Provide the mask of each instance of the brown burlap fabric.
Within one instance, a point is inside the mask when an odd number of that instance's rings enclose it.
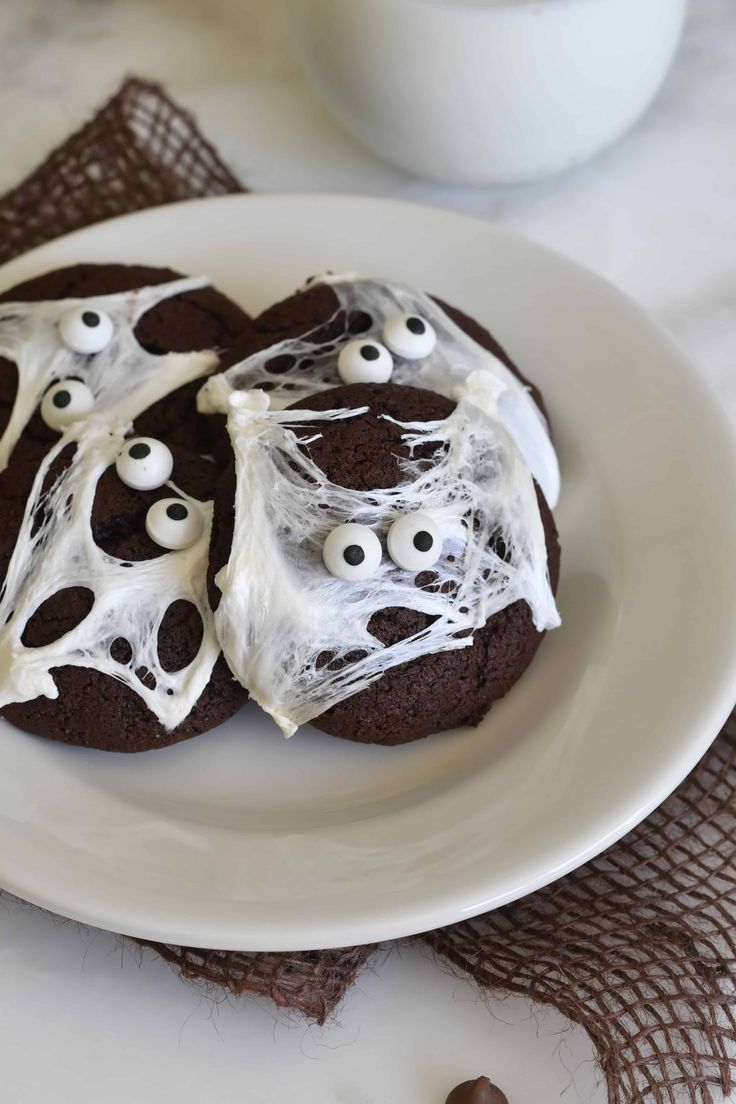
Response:
[[[515,992],[556,1008],[591,1033],[606,1081],[611,1104],[670,1104],[680,1100],[704,1104],[731,1092],[736,1046],[736,722],[732,720],[699,765],[663,806],[613,848],[572,874],[521,901],[481,917],[419,937],[443,962],[473,978],[482,992]],[[5,259],[67,231],[107,217],[174,200],[243,190],[190,119],[154,85],[131,79],[91,122],[53,153],[36,172],[0,202],[0,260]],[[232,994],[264,996],[321,1023],[333,1012],[375,947],[283,954],[247,954],[147,944],[188,979],[229,990]]]
[[[94,118],[52,152],[34,172],[0,200],[0,263],[62,234],[114,216],[178,200],[245,191],[197,128],[191,115],[172,102],[156,84],[130,78]]]

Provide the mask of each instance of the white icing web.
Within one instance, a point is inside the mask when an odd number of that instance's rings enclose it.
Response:
[[[51,671],[58,666],[87,667],[119,680],[134,690],[168,731],[186,719],[207,684],[220,651],[206,589],[206,575],[213,505],[192,500],[171,482],[166,485],[201,511],[206,524],[198,541],[186,550],[168,553],[151,560],[128,563],[107,554],[94,542],[90,521],[98,479],[115,460],[130,425],[106,426],[98,414],[71,427],[47,454],[36,476],[0,599],[0,706],[32,700],[41,695],[54,699],[59,696]],[[80,624],[46,647],[25,647],[21,639],[28,620],[45,600],[69,587],[82,587],[94,592],[93,608]],[[196,658],[183,669],[172,673],[162,669],[157,652],[158,630],[169,606],[179,598],[194,604],[202,618],[203,638]],[[129,663],[119,663],[110,656],[110,647],[118,637],[128,641],[132,654]],[[50,472],[57,457],[69,445],[77,447],[70,465],[56,478]],[[154,676],[155,686],[144,685],[135,670]],[[50,485],[43,490],[48,474]]]
[[[472,638],[458,633],[479,628],[493,614],[522,598],[529,604],[538,631],[560,624],[549,581],[544,532],[530,472],[506,430],[482,409],[488,382],[475,376],[473,398],[461,391],[455,411],[441,422],[401,424],[412,455],[419,446],[436,446],[432,465],[411,459],[403,463],[405,479],[398,487],[362,492],[335,486],[299,447],[313,440],[321,422],[354,416],[362,411],[269,411],[267,396],[261,392],[234,393],[230,398],[229,429],[234,448],[237,476],[234,537],[229,562],[216,577],[223,596],[214,618],[223,651],[234,673],[287,736],[337,702],[359,692],[393,666],[425,654],[469,646]],[[350,520],[371,527],[382,540],[396,515],[420,509],[431,515],[445,536],[442,555],[433,568],[436,584],[417,588],[414,574],[397,567],[385,553],[378,571],[365,582],[345,582],[330,576],[322,562],[322,545],[331,528]],[[409,608],[437,619],[426,629],[386,648],[367,630],[372,615],[388,607]]]
[[[227,398],[231,391],[266,387],[275,410],[322,391],[342,384],[336,367],[339,350],[348,341],[360,337],[382,341],[383,322],[396,314],[416,314],[429,321],[437,333],[437,343],[432,354],[420,360],[405,360],[395,356],[392,383],[420,387],[456,399],[463,384],[475,372],[484,372],[497,404],[497,414],[516,443],[552,509],[556,504],[560,487],[559,466],[545,419],[527,388],[505,364],[465,333],[430,296],[404,286],[351,274],[321,277],[317,282],[330,284],[345,318],[345,331],[336,342],[323,342],[311,336],[324,327],[323,323],[296,339],[286,339],[256,353],[207,381],[200,392],[198,403],[204,413],[227,413]],[[350,319],[359,314],[370,316],[370,326],[358,334],[349,332]]]
[[[10,419],[0,439],[0,472],[6,468],[13,449],[49,386],[60,379],[79,378],[90,388],[95,398],[95,413],[107,413],[120,421],[133,420],[155,402],[184,384],[209,372],[218,361],[213,352],[153,354],[143,349],[135,337],[135,327],[145,313],[166,299],[210,285],[206,277],[181,279],[158,285],[110,295],[37,302],[0,303],[0,354],[15,363],[18,373],[18,388]],[[108,346],[98,353],[89,355],[73,352],[64,345],[59,335],[59,321],[68,310],[79,308],[105,312],[113,321],[113,336]]]

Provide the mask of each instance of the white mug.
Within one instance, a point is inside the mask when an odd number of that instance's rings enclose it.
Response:
[[[681,35],[687,0],[286,0],[298,53],[314,89],[338,119],[357,139],[383,158],[415,174],[444,181],[470,184],[507,183],[542,177],[584,161],[624,133],[646,109],[664,79]]]

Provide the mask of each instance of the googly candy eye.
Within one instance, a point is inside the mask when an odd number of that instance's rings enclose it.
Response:
[[[375,572],[380,564],[382,556],[381,544],[375,533],[369,527],[355,523],[347,523],[338,526],[329,533],[323,544],[323,560],[328,571],[335,577],[348,582],[365,580]]]
[[[139,437],[125,443],[116,460],[116,471],[122,482],[136,490],[152,490],[163,486],[170,478],[173,468],[173,457],[169,448],[162,442],[154,438]]]
[[[43,397],[40,409],[41,416],[46,425],[54,431],[61,432],[64,428],[93,410],[95,402],[94,395],[88,386],[81,381],[73,379],[59,381],[50,387]]]
[[[339,354],[337,367],[340,378],[345,384],[364,383],[385,383],[390,380],[393,370],[393,359],[385,346],[374,340],[365,339],[352,341],[345,345]]]
[[[429,322],[417,315],[401,314],[389,318],[384,324],[382,336],[387,347],[394,355],[410,360],[420,359],[429,356],[436,346],[437,340],[436,332]]]
[[[113,325],[111,319],[105,312],[91,308],[77,307],[66,312],[60,319],[59,330],[62,341],[70,351],[88,355],[100,352],[110,343],[113,333]]]
[[[198,540],[203,530],[204,524],[201,513],[196,506],[179,498],[174,497],[159,500],[152,505],[147,513],[145,525],[148,535],[154,543],[169,550],[180,550],[190,547]]]
[[[427,513],[414,512],[401,516],[392,523],[387,536],[387,543],[389,554],[397,566],[412,571],[424,570],[434,565],[441,555],[443,537],[436,523]]]

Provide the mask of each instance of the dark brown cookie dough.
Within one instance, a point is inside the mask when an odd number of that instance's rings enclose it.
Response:
[[[236,489],[235,461],[231,461],[220,478],[215,496],[207,581],[210,604],[213,610],[217,610],[221,599],[221,592],[213,580],[219,570],[227,564],[230,554],[234,530],[234,514]]]
[[[9,705],[3,711],[4,718],[24,731],[64,743],[111,752],[138,752],[167,747],[206,732],[233,716],[247,700],[247,695],[234,680],[224,660],[220,656],[206,688],[186,720],[170,732],[165,730],[134,691],[122,683],[91,670],[82,673],[79,668],[63,667],[54,671],[54,679],[59,690],[59,699],[38,698],[28,703]]]
[[[146,350],[155,354],[227,349],[240,337],[252,329],[250,320],[240,307],[214,288],[206,287],[165,300],[147,312],[138,323],[135,336]],[[47,273],[18,285],[0,294],[0,302],[30,302],[106,295],[169,282],[180,278],[180,274],[168,268],[140,266],[81,264]],[[196,412],[196,395],[202,381],[193,381],[155,404],[138,418],[137,431],[144,435],[162,437],[196,451],[206,451],[209,446],[204,420]],[[41,448],[45,451],[59,436],[46,426],[37,410],[13,453],[12,462]],[[7,425],[17,388],[17,370],[12,362],[0,357],[0,433]]]
[[[168,733],[133,689],[118,680],[88,668],[64,666],[52,671],[60,695],[55,699],[40,697],[30,702],[7,705],[2,716],[24,730],[59,741],[103,750],[132,752],[167,746],[207,731],[231,717],[248,698],[220,656],[206,688],[186,720]],[[150,491],[136,491],[124,485],[111,465],[98,481],[91,522],[95,542],[105,551],[123,561],[133,563],[169,554],[149,538],[145,529],[146,513],[153,502],[173,495],[169,486]],[[48,645],[80,623],[90,610],[94,595],[84,587],[73,587],[52,596],[32,616],[25,628],[22,640],[27,648]],[[168,608],[158,634],[158,655],[163,669],[178,671],[193,661],[201,642],[203,627],[199,613],[191,603],[179,599]],[[212,462],[172,445],[174,457],[174,480],[185,493],[204,501],[213,498],[218,472]],[[13,494],[14,482],[7,470],[0,478],[0,513],[22,517],[27,491]],[[127,641],[119,637],[110,650],[116,661],[126,665],[132,656]],[[4,574],[13,545],[0,533],[0,570]],[[143,682],[153,676],[142,669],[135,673]],[[63,453],[56,468],[64,468]],[[16,474],[23,474],[23,464]]]
[[[340,486],[360,491],[397,486],[401,479],[401,461],[409,459],[409,450],[403,439],[405,432],[395,421],[427,422],[445,419],[455,409],[455,403],[443,396],[423,389],[390,384],[355,384],[324,391],[295,403],[289,409],[304,409],[317,411],[368,408],[367,413],[330,422],[318,422],[318,438],[308,447],[309,455],[331,481]],[[422,460],[422,449],[416,449],[413,456]]]

